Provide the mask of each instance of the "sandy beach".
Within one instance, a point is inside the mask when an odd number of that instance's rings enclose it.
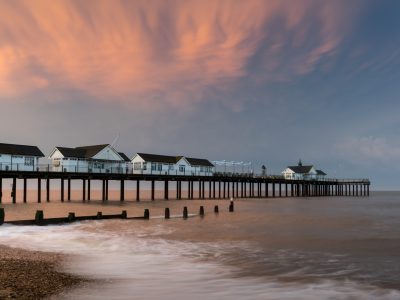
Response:
[[[0,299],[6,299],[10,298],[19,299],[44,299],[60,293],[68,288],[84,284],[88,280],[59,271],[61,262],[69,257],[60,254],[34,251],[28,251],[4,246],[0,246]]]

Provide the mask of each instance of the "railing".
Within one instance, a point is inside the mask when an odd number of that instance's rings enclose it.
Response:
[[[205,176],[239,178],[245,178],[281,180],[287,179],[293,181],[314,181],[325,182],[348,183],[364,183],[368,184],[370,183],[369,179],[341,179],[318,177],[290,178],[286,178],[282,175],[271,175],[250,173],[218,172],[208,172],[195,170],[191,171],[167,170],[142,170],[144,169],[137,170],[124,166],[107,166],[100,168],[94,165],[92,166],[76,166],[44,164],[29,166],[22,164],[0,163],[0,171],[10,172],[14,171],[21,172],[52,172],[75,173],[115,174],[128,174],[151,175],[199,176]]]

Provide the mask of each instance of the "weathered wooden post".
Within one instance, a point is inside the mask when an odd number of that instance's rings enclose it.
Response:
[[[87,181],[88,185],[88,193],[87,200],[90,201],[91,199],[91,181],[90,177]]]
[[[138,179],[136,182],[136,201],[139,202],[140,200],[140,182]]]
[[[186,206],[183,208],[183,218],[186,219],[188,218],[188,210]]]
[[[38,203],[41,203],[41,178],[38,178]]]
[[[71,199],[71,178],[68,178],[67,181],[67,200],[70,201]]]
[[[0,176],[0,204],[2,201],[2,196],[3,192],[2,187],[2,179]]]
[[[165,219],[170,219],[170,209],[169,208],[165,208]]]
[[[68,217],[68,222],[70,222],[70,223],[75,221],[76,217],[75,218],[75,213],[73,212],[69,212]]]
[[[5,213],[4,208],[0,208],[0,224],[1,226],[4,222],[5,217]]]
[[[106,191],[105,198],[107,202],[109,199],[109,181],[107,178],[105,184]]]
[[[234,203],[232,198],[231,197],[229,208],[229,212],[234,212]]]
[[[43,211],[44,210],[37,210],[35,216],[35,224],[38,225],[42,225],[43,223],[44,216]]]
[[[106,199],[106,186],[105,179],[103,179],[102,182],[102,201],[104,202]]]
[[[205,214],[204,211],[204,207],[202,206],[200,206],[199,216],[200,215],[202,218]]]
[[[144,219],[148,220],[150,218],[150,214],[149,209],[145,209],[144,212]]]
[[[155,199],[155,182],[153,179],[151,182],[151,200],[154,201]]]
[[[214,208],[214,213],[218,214],[219,213],[219,209],[218,205],[215,205]]]
[[[64,180],[65,179],[61,178],[61,202],[64,202]]]
[[[169,198],[169,182],[170,181],[166,180],[164,182],[164,200],[168,200]]]
[[[84,179],[82,179],[82,201],[86,201],[86,180]]]
[[[48,176],[46,179],[46,202],[50,202],[50,179]]]
[[[121,214],[121,218],[123,219],[127,219],[127,211],[125,210],[123,210]]]
[[[102,219],[102,212],[97,212],[96,218],[98,219]]]
[[[120,200],[122,203],[125,199],[124,200],[125,192],[124,183],[124,179],[121,179],[120,184]]]
[[[14,176],[12,183],[12,189],[11,193],[12,203],[15,204],[16,202],[16,179]]]
[[[24,178],[23,183],[23,202],[26,203],[27,201],[27,180],[28,179]]]

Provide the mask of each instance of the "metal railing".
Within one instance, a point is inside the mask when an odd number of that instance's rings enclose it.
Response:
[[[348,183],[364,183],[369,184],[370,180],[365,178],[361,179],[342,179],[319,177],[286,178],[282,175],[270,175],[250,173],[218,172],[212,171],[212,172],[196,170],[190,171],[181,171],[177,169],[173,170],[153,170],[155,169],[146,170],[142,169],[136,170],[131,167],[122,166],[105,166],[99,167],[99,165],[87,166],[76,166],[44,164],[34,165],[30,165],[10,163],[0,163],[0,171],[5,172],[51,172],[74,173],[114,174],[128,174],[151,175],[199,176],[205,176],[237,178],[245,178],[281,180],[300,181],[314,181],[325,182]]]

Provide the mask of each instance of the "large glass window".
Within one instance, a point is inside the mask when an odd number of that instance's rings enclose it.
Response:
[[[185,172],[185,165],[179,165],[179,171],[181,172]]]
[[[158,163],[152,162],[151,165],[151,170],[154,171],[156,170],[157,164]]]
[[[157,168],[158,166],[158,171],[162,171],[162,163],[158,163],[158,165]]]
[[[134,170],[140,170],[141,168],[141,162],[135,162],[134,165]]]
[[[34,164],[34,158],[32,157],[25,157],[24,165],[25,164],[27,166],[33,166]]]

